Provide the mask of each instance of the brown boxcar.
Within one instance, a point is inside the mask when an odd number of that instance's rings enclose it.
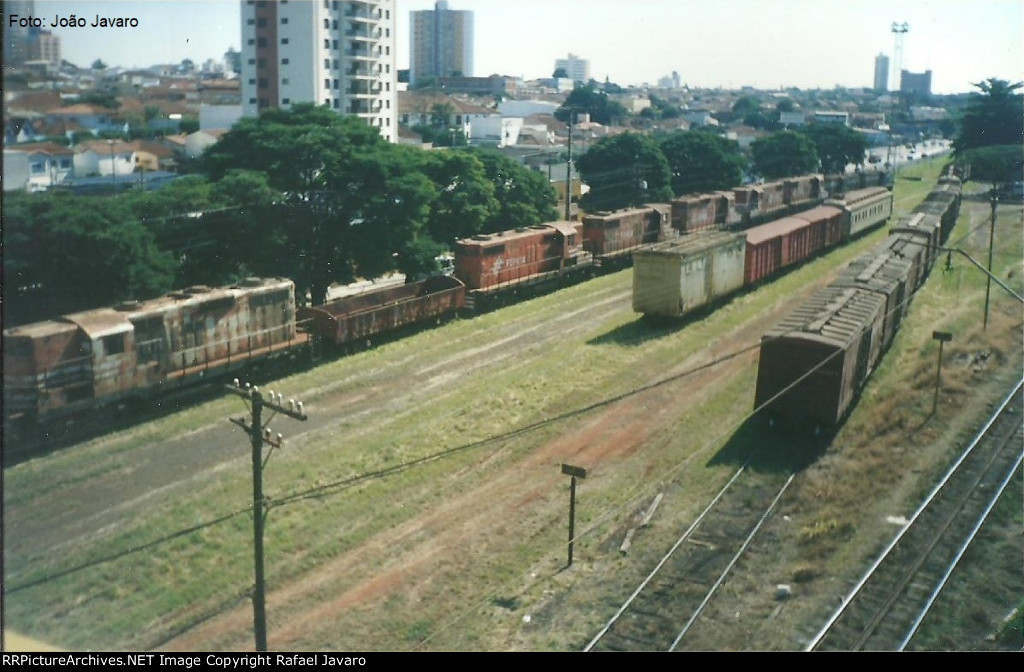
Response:
[[[455,247],[455,276],[471,290],[488,290],[532,280],[547,273],[556,272],[590,258],[589,254],[584,254],[577,222],[553,222],[522,229],[479,235],[457,241]]]
[[[909,300],[913,292],[913,284],[910,278],[912,271],[912,262],[893,255],[887,243],[882,244],[852,260],[841,272],[832,285],[839,287],[850,287],[878,293],[886,298],[886,302],[883,319],[883,329],[878,343],[873,345],[873,360],[880,358],[882,352],[888,348],[909,308]]]
[[[607,257],[627,254],[641,245],[657,242],[665,238],[664,228],[669,224],[663,221],[663,210],[646,207],[624,209],[608,212],[600,212],[584,215],[582,221],[583,248],[594,257]]]
[[[940,234],[941,241],[945,242],[956,223],[959,213],[961,202],[961,183],[955,178],[942,178],[936,188],[931,191],[924,201],[914,209],[913,213],[925,213],[939,216],[941,229]]]
[[[320,306],[299,308],[298,315],[300,321],[308,321],[308,329],[317,337],[330,344],[339,345],[371,337],[406,326],[452,316],[465,305],[466,289],[462,282],[451,276],[434,276],[419,282],[367,292],[338,299]]]
[[[934,264],[939,252],[941,225],[939,216],[924,213],[914,213],[899,218],[890,230],[889,245],[894,253],[911,261],[913,266],[911,276],[914,292],[920,285]]]
[[[882,332],[886,298],[874,292],[842,287],[830,286],[818,292],[764,336],[761,345],[755,396],[755,409],[765,407],[770,416],[783,418],[795,423],[827,430],[836,427],[846,414],[859,389],[878,361],[872,357],[877,332]]]

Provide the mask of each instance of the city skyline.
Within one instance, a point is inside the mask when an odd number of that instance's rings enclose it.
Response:
[[[853,9],[845,5],[797,0],[776,0],[766,5],[755,0],[723,0],[714,4],[687,0],[639,0],[623,13],[621,4],[603,0],[523,0],[513,5],[486,0],[452,0],[450,9],[475,12],[475,73],[478,77],[499,74],[532,79],[551,76],[554,60],[570,52],[590,61],[592,78],[628,85],[654,84],[675,69],[684,84],[705,88],[796,88],[872,87],[874,58],[880,53],[893,56],[892,22],[907,22],[911,28],[905,37],[902,68],[912,72],[933,71],[932,92],[938,94],[973,92],[972,83],[992,77],[1016,81],[1024,78],[1022,39],[1024,6],[1019,0],[987,0],[965,4],[950,0],[864,0]],[[91,22],[96,15],[138,17],[139,28],[52,28],[61,38],[64,59],[83,67],[100,58],[109,65],[132,68],[191,59],[198,64],[210,58],[219,60],[229,48],[241,49],[240,3],[236,0],[181,0],[105,1],[35,0],[46,29],[53,16],[75,13]],[[434,0],[396,0],[397,69],[409,68],[409,13],[433,8]]]

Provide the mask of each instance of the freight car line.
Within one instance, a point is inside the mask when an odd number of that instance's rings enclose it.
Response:
[[[959,214],[961,183],[956,177],[941,177],[939,183],[909,217],[900,219],[885,242],[851,264],[850,271],[813,296],[766,334],[759,359],[755,406],[762,406],[767,398],[777,398],[771,412],[781,419],[827,431],[835,430],[848,414],[871,373],[878,365],[900,326],[909,300],[920,287],[933,265],[940,245],[949,235]],[[818,372],[821,358],[829,353],[843,357],[811,379],[802,374],[811,367]],[[797,388],[789,384],[795,377],[803,382]],[[775,394],[782,389],[789,391],[783,397]]]
[[[845,598],[839,608],[807,645],[805,650],[902,650],[912,637],[970,541],[991,510],[1000,493],[1021,464],[1020,446],[1024,432],[1021,422],[1024,379],[1016,386],[894,539]],[[989,496],[992,482],[1003,484],[993,498]]]

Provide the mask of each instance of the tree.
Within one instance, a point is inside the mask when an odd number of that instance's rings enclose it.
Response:
[[[92,63],[91,68],[95,70],[103,70],[108,67],[101,59],[97,59]]]
[[[861,165],[869,145],[865,135],[841,124],[813,124],[802,128],[800,132],[809,138],[813,142],[821,163],[821,170],[826,173],[843,173],[847,164]]]
[[[966,150],[958,156],[958,162],[968,164],[970,168],[970,176],[972,180],[991,182],[997,189],[1012,183],[1022,181],[1022,175],[1024,164],[1020,145],[994,145]]]
[[[570,111],[576,114],[582,113],[589,114],[591,121],[605,125],[612,125],[615,121],[623,118],[626,114],[625,108],[617,102],[609,99],[607,93],[598,91],[592,84],[584,85],[577,84],[561,107],[555,111],[554,115],[559,121],[569,122]]]
[[[629,206],[636,206],[646,202],[661,202],[670,200],[673,196],[669,163],[653,138],[635,133],[625,133],[600,139],[578,160],[577,166],[582,178],[590,187],[590,191],[581,200],[581,207],[588,210],[612,210]]]
[[[752,142],[751,148],[754,171],[768,179],[772,179],[803,174],[817,170],[819,161],[814,144],[806,135],[791,131],[781,131]]]
[[[489,220],[500,211],[501,205],[495,197],[496,186],[488,177],[484,163],[474,152],[422,152],[421,169],[434,185],[438,193],[431,204],[426,229],[432,239],[450,248],[457,239],[467,237],[481,232]]]
[[[234,167],[265,172],[268,185],[277,192],[275,215],[278,228],[278,273],[294,279],[303,297],[308,289],[314,303],[323,303],[331,281],[348,282],[358,276],[373,277],[402,265],[402,252],[424,227],[435,188],[420,170],[411,150],[386,143],[376,130],[354,117],[341,117],[325,108],[303,103],[288,109],[271,109],[256,118],[244,118],[205,153],[203,161],[212,178],[219,181]]]
[[[568,74],[566,68],[560,67],[555,69],[552,75],[553,78],[568,78]]]
[[[742,96],[732,105],[732,113],[738,118],[742,118],[748,115],[760,112],[760,103],[757,98],[750,96]]]
[[[487,217],[483,225],[482,232],[487,233],[524,227],[555,220],[559,217],[555,207],[557,200],[555,193],[546,176],[539,172],[528,169],[493,149],[474,149],[459,150],[469,152],[482,162],[487,180],[494,186],[494,197],[499,207]]]
[[[960,132],[953,144],[954,152],[958,155],[975,148],[999,145],[1024,145],[1024,96],[1014,92],[1024,87],[1024,83],[1019,82],[1013,84],[997,78],[991,78],[986,81],[974,84],[985,95],[973,94],[963,118]]]
[[[5,319],[10,325],[114,304],[125,299],[149,299],[168,291],[172,286],[175,264],[173,256],[158,249],[152,232],[132,216],[123,199],[104,197],[85,197],[63,192],[28,195],[13,194],[4,203],[4,253]]]
[[[776,105],[776,111],[780,113],[787,112],[791,112],[795,110],[795,106],[792,100],[788,99],[781,99]]]
[[[672,175],[671,187],[674,195],[705,192],[731,188],[740,184],[747,161],[741,153],[738,143],[705,131],[679,132],[670,134],[661,140],[660,147],[670,167]]]

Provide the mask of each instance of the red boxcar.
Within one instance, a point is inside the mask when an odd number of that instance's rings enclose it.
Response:
[[[844,213],[841,209],[830,206],[819,206],[799,213],[793,216],[812,223],[812,237],[815,242],[815,249],[819,250],[828,248],[838,244],[845,239]]]
[[[575,265],[584,257],[577,223],[564,221],[532,226],[527,228],[491,234],[482,234],[457,241],[455,247],[455,276],[471,290],[495,289],[517,283],[530,281],[541,275]]]

